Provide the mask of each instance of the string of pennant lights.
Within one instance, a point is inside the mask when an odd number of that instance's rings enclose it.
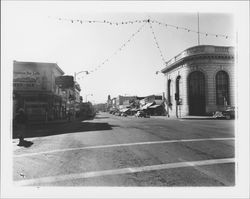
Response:
[[[86,20],[76,19],[72,19],[56,17],[51,17],[49,18],[54,18],[61,21],[65,21],[73,23],[81,23],[79,24],[88,23],[99,23],[113,25],[115,26],[122,25],[134,24],[147,22],[148,20],[149,19],[143,20],[134,20],[117,22],[113,21],[105,20]]]
[[[158,42],[156,38],[156,36],[151,23],[149,21],[149,24],[151,31],[153,35],[154,40],[157,48],[158,49],[162,60],[164,64],[164,66],[166,62],[164,58],[163,54],[161,50]]]
[[[231,36],[222,34],[217,34],[205,32],[200,32],[184,27],[174,25],[161,22],[156,20],[148,19],[141,20],[125,21],[118,22],[106,20],[90,20],[72,19],[56,17],[52,17],[60,21],[67,21],[73,23],[81,23],[79,24],[87,23],[91,24],[92,23],[99,23],[112,25],[116,26],[123,25],[134,24],[147,22],[148,23],[154,23],[165,27],[166,28],[173,28],[177,30],[183,30],[189,32],[203,35],[208,36],[219,37],[227,39],[233,38]],[[51,16],[50,18],[52,18]]]
[[[129,37],[129,39],[124,42],[110,57],[106,59],[102,62],[96,67],[92,70],[88,71],[89,74],[95,72],[105,64],[110,61],[110,59],[125,48],[131,41],[143,28],[146,24],[149,24],[156,46],[159,52],[161,58],[165,66],[166,61],[165,60],[162,52],[160,48],[159,43],[156,38],[156,36],[152,26],[152,24],[157,24],[166,28],[172,28],[176,30],[180,30],[198,34],[206,36],[210,36],[218,38],[218,37],[228,39],[233,38],[229,36],[221,34],[216,34],[205,32],[200,32],[184,27],[173,25],[150,19],[139,20],[127,21],[122,21],[118,22],[106,20],[90,20],[72,19],[56,17],[49,17],[61,21],[66,21],[71,23],[75,23],[82,24],[87,23],[92,24],[97,23],[113,25],[113,26],[128,25],[142,23],[144,24],[134,33]]]
[[[114,52],[110,57],[106,59],[100,64],[92,70],[89,71],[89,73],[92,73],[100,68],[105,64],[110,61],[110,59],[125,48],[139,32],[141,32],[141,31],[143,28],[147,23],[144,23],[143,25],[139,27],[139,29],[130,36],[128,40],[127,40],[115,51]]]
[[[171,27],[169,28],[173,28],[177,30],[183,30],[189,32],[203,35],[208,36],[219,37],[227,39],[232,38],[231,36],[221,34],[217,34],[205,32],[199,32],[195,30],[189,29],[184,27],[172,25],[170,24],[160,22],[156,20],[151,20],[152,23],[156,23],[157,24],[165,27],[166,28]]]

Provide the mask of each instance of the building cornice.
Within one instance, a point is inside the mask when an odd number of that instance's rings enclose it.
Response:
[[[13,60],[14,64],[19,64],[23,65],[30,64],[36,64],[40,66],[51,66],[55,68],[63,75],[65,74],[63,70],[59,67],[57,63],[43,62],[38,62],[22,61],[18,61],[14,60],[14,62]]]
[[[208,59],[234,59],[234,47],[228,46],[230,47],[222,46],[202,45],[198,45],[200,46],[195,46],[187,49],[180,53],[178,55],[166,62],[166,67],[160,71],[163,73],[165,73],[167,72],[173,68],[177,67],[183,63],[184,62],[191,60],[195,60],[207,58]]]

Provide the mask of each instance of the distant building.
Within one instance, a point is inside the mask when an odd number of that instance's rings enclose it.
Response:
[[[96,111],[102,111],[102,112],[106,111],[106,103],[98,103],[100,104],[95,104],[94,107]]]
[[[164,115],[166,114],[165,105],[165,100],[164,93],[161,95],[151,95],[147,96],[144,98],[140,100],[140,105],[141,105],[140,109],[145,111],[150,115]]]
[[[111,101],[111,109],[114,109],[112,110],[117,109],[116,100],[116,98],[112,98]]]
[[[74,101],[75,107],[74,106],[75,110],[76,113],[80,111],[80,107],[81,99],[80,93],[81,89],[79,84],[77,82],[73,82],[75,83],[74,88],[75,102]]]
[[[155,102],[155,101],[159,103],[163,103],[164,97],[163,93],[162,95],[152,95],[146,96],[144,99],[146,104],[147,103]]]
[[[128,104],[132,101],[137,99],[137,97],[135,96],[123,96],[119,95],[116,99],[116,108],[121,109],[125,108],[130,105]]]
[[[65,116],[66,112],[66,103],[67,101],[65,93],[55,84],[55,80],[57,76],[62,76],[64,73],[56,63],[25,62],[14,61],[13,66],[13,117],[19,108],[23,108],[27,114],[29,120],[50,120],[59,119]]]
[[[108,95],[107,104],[106,102],[107,105],[106,110],[109,111],[112,109],[112,102],[111,97],[112,96]]]
[[[235,106],[235,90],[234,61],[234,48],[232,47],[205,45],[199,45],[185,50],[167,62],[165,67],[161,72],[166,76],[166,87],[167,111],[170,116],[180,117],[190,115],[210,115],[217,110],[222,110],[229,106]]]
[[[58,76],[55,80],[57,86],[62,90],[66,97],[66,114],[70,114],[73,120],[76,117],[78,117],[80,110],[80,103],[82,102],[82,98],[80,95],[80,93],[81,89],[79,84],[75,81],[74,82],[74,77],[70,75],[65,75],[61,76]]]
[[[93,118],[95,115],[96,114],[95,109],[91,102],[84,102],[86,103],[81,103],[80,105],[80,109],[78,117],[81,119],[86,119]]]

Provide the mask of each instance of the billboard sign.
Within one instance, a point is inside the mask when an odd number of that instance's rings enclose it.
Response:
[[[55,82],[58,87],[63,89],[72,88],[74,87],[74,80],[73,76],[59,76],[55,78]]]

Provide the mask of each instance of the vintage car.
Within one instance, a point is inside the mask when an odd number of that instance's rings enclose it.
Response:
[[[121,116],[126,117],[127,117],[127,115],[124,111],[122,114],[121,112]]]
[[[151,117],[147,114],[145,113],[147,112],[142,111],[138,111],[135,115],[137,117],[141,117],[148,118]]]
[[[121,112],[117,111],[116,113],[115,111],[115,116],[121,116]]]
[[[235,107],[228,107],[223,111],[216,111],[213,116],[213,117],[219,119],[234,119],[235,117]]]

